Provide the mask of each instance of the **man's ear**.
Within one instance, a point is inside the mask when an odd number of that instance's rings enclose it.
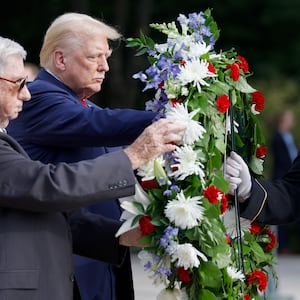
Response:
[[[66,69],[65,62],[64,54],[62,50],[55,50],[53,53],[53,58],[55,67],[60,70],[62,71]]]

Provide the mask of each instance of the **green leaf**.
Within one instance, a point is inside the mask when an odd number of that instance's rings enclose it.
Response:
[[[261,246],[258,243],[254,242],[252,243],[251,244],[251,249],[253,253],[255,259],[258,264],[266,260],[266,255],[263,250]]]
[[[215,145],[216,147],[221,153],[225,153],[226,151],[226,145],[224,139],[225,138],[220,138],[216,139]]]
[[[133,203],[136,208],[142,213],[146,212],[145,211],[143,204],[139,202],[135,201]]]
[[[199,291],[198,300],[218,300],[218,299],[215,295],[215,294],[210,291],[206,289],[202,289]]]
[[[255,89],[249,85],[247,81],[244,77],[240,76],[237,82],[232,81],[232,85],[238,90],[244,93],[252,93],[256,91],[256,89]]]
[[[225,194],[228,193],[229,188],[229,184],[227,180],[225,179],[224,174],[222,170],[220,170],[215,172],[212,178],[212,184],[224,192]]]
[[[230,253],[229,246],[226,244],[221,245],[214,248],[216,248],[216,253],[213,258],[213,262],[218,266],[218,268],[222,269],[226,267],[231,264],[232,260],[231,256],[228,254]]]
[[[203,286],[209,287],[217,289],[221,287],[222,285],[222,274],[219,268],[214,264],[212,262],[208,261],[209,262],[202,262],[200,266],[199,271],[200,281]]]
[[[220,80],[216,80],[209,86],[209,90],[214,93],[214,97],[225,94],[228,94],[230,87],[227,83],[219,81]]]
[[[249,166],[252,171],[256,174],[258,175],[262,175],[263,173],[263,160],[258,158],[257,157],[253,155],[251,158],[250,163],[249,161]]]

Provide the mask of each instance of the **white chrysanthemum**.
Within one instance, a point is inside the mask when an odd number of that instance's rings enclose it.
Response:
[[[151,200],[147,194],[142,188],[138,182],[136,182],[135,189],[135,193],[133,196],[125,197],[119,199],[121,206],[124,210],[120,218],[121,220],[125,220],[125,221],[121,226],[117,232],[115,236],[117,237],[126,232],[138,226],[140,225],[138,224],[132,225],[133,220],[136,216],[137,215],[141,213],[136,207],[133,203],[134,201],[140,203],[144,206],[145,210],[151,202]]]
[[[172,262],[176,262],[176,266],[178,267],[182,267],[186,270],[190,268],[198,267],[200,264],[200,260],[197,258],[199,257],[204,261],[206,262],[207,260],[206,256],[195,248],[192,244],[188,243],[184,243],[186,244],[180,244],[177,246],[177,250],[175,252],[172,256]]]
[[[208,68],[209,64],[206,60],[201,60],[197,58],[193,58],[192,60],[186,61],[184,65],[180,66],[180,73],[179,73],[177,78],[179,82],[183,85],[185,85],[189,83],[193,83],[193,86],[197,87],[198,92],[200,93],[201,91],[201,86],[209,86],[209,85],[204,79],[211,77],[215,77],[217,75],[211,72],[210,72]]]
[[[180,300],[180,294],[181,294],[179,289],[175,288],[173,289],[165,289],[161,290],[161,291],[157,296],[157,300]]]
[[[204,209],[201,205],[200,201],[201,197],[200,196],[192,197],[188,197],[186,198],[182,191],[177,195],[176,199],[169,200],[166,206],[164,211],[166,216],[169,220],[182,229],[189,229],[195,226],[203,219]]]
[[[190,145],[194,143],[196,141],[202,138],[204,133],[206,132],[205,128],[202,126],[200,122],[193,120],[193,117],[198,113],[200,109],[196,109],[191,112],[188,112],[187,105],[187,101],[184,105],[182,104],[177,104],[176,107],[170,107],[170,108],[166,113],[166,117],[174,120],[177,122],[183,123],[186,125],[186,129],[183,138],[183,143],[186,144]]]
[[[137,175],[138,175],[142,178],[142,182],[143,181],[153,180],[155,178],[154,169],[154,160],[152,160],[141,166],[137,169]],[[163,158],[163,156],[160,156],[154,159],[163,167],[165,165],[165,161]]]
[[[169,176],[173,176],[175,177],[179,180],[184,180],[187,176],[192,175],[194,174],[199,176],[202,183],[204,180],[205,174],[203,170],[204,166],[201,162],[197,161],[197,153],[193,150],[191,146],[187,145],[183,145],[185,146],[179,147],[177,146],[173,154],[176,159],[177,163],[176,163],[170,166],[175,169],[173,170],[175,171],[170,172]]]
[[[229,234],[232,238],[236,238],[237,237],[236,224],[235,217],[235,213],[234,209],[228,209],[223,216],[223,222],[226,229],[227,234]],[[242,238],[245,232],[250,231],[251,225],[251,221],[244,218],[240,218],[241,232]]]
[[[186,53],[186,56],[183,57],[184,60],[186,60],[189,58],[195,58],[195,59],[200,57],[205,54],[206,54],[211,50],[211,46],[206,44],[205,42],[194,42],[190,44],[189,45],[189,49]]]
[[[226,269],[228,274],[234,282],[235,280],[239,280],[243,281],[245,279],[245,275],[239,270],[238,271],[235,267],[229,266]]]

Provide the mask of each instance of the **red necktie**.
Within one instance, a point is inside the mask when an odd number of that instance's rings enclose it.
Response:
[[[86,101],[86,99],[80,99],[83,106],[88,107],[88,105]]]

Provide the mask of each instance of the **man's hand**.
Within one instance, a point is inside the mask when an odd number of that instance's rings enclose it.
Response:
[[[142,237],[142,233],[140,227],[136,227],[120,235],[119,240],[119,244],[124,246],[128,246],[141,247],[139,248],[148,246],[146,245],[144,245],[139,242],[139,241]]]
[[[127,147],[124,151],[128,156],[131,162],[133,169],[136,169],[142,165],[153,159],[166,152],[170,152],[175,150],[175,143],[181,142],[183,137],[184,131],[186,127],[184,124],[176,123],[169,119],[161,119],[146,128],[142,133],[131,145]]]
[[[251,182],[251,176],[247,165],[243,159],[235,152],[231,152],[230,156],[227,159],[225,163],[225,177],[228,181],[230,186],[229,189],[229,194],[234,195],[234,190],[238,188],[238,192],[239,202],[243,202],[250,197],[251,187],[252,183]]]

